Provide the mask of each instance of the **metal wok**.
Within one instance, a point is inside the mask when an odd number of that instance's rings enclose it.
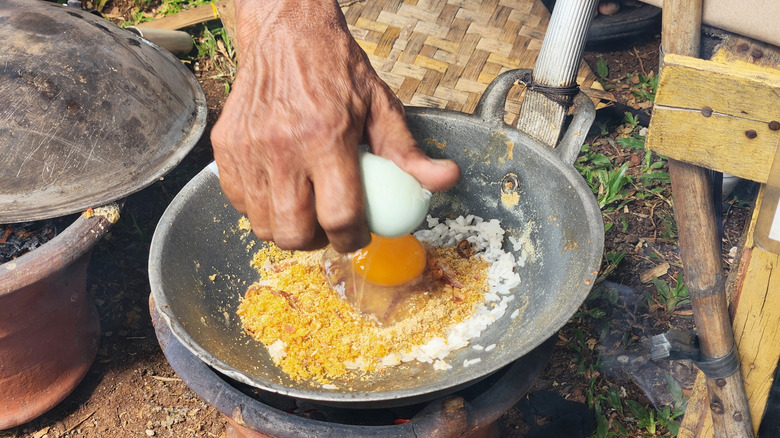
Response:
[[[505,97],[514,82],[528,71],[515,70],[498,77],[485,93],[473,115],[434,109],[408,108],[407,115],[410,128],[429,156],[454,158],[462,168],[462,180],[451,191],[434,195],[431,214],[446,219],[469,213],[488,219],[498,218],[510,236],[529,235],[531,257],[515,270],[523,277],[505,316],[493,323],[475,343],[497,346],[489,353],[466,348],[450,354],[446,359],[454,368],[438,372],[429,364],[407,363],[366,380],[334,381],[337,390],[325,389],[315,382],[295,382],[273,364],[264,346],[244,333],[236,309],[248,285],[257,280],[259,274],[248,264],[258,246],[251,247],[253,235],[236,230],[240,216],[229,204],[220,189],[216,167],[213,163],[197,175],[176,197],[159,222],[152,241],[149,268],[152,295],[162,317],[178,340],[207,364],[227,376],[260,389],[327,404],[349,404],[353,407],[406,405],[443,396],[487,376],[530,352],[558,331],[577,310],[589,292],[599,269],[603,247],[603,225],[600,210],[588,186],[572,166],[595,112],[592,103],[582,94],[574,101],[577,108],[560,145],[553,151],[503,122]],[[464,360],[480,357],[482,361],[463,368]],[[512,251],[512,244],[506,235],[504,248]],[[518,308],[520,315],[513,319],[509,316]]]

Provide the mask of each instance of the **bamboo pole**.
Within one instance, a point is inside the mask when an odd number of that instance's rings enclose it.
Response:
[[[686,280],[690,293],[697,332],[702,355],[709,358],[720,358],[736,352],[734,348],[734,338],[728,314],[724,272],[721,264],[720,243],[718,236],[712,199],[712,189],[706,169],[670,159],[669,165],[681,254]],[[753,437],[753,430],[748,403],[739,369],[727,377],[714,379],[708,376],[707,383],[715,437],[732,438]],[[702,0],[665,0],[662,18],[662,52],[698,57],[700,48]]]

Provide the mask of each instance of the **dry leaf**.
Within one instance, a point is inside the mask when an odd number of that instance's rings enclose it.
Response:
[[[47,434],[50,428],[49,426],[48,426],[38,431],[33,434],[33,438],[40,438]]]

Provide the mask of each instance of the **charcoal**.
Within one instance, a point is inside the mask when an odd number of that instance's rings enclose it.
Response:
[[[0,224],[0,264],[6,263],[40,247],[52,239],[69,225],[74,219],[73,215],[68,217],[49,219],[39,221],[8,224]]]

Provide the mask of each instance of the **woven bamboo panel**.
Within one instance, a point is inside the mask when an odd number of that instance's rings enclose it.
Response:
[[[471,113],[489,83],[498,75],[507,70],[519,68],[533,68],[550,18],[549,12],[539,0],[361,0],[341,4],[351,32],[366,53],[379,75],[407,105],[444,108]],[[505,121],[512,125],[516,124],[524,89],[517,84],[508,94]],[[577,82],[585,92],[589,88],[601,89],[591,70],[583,63],[579,71]]]

